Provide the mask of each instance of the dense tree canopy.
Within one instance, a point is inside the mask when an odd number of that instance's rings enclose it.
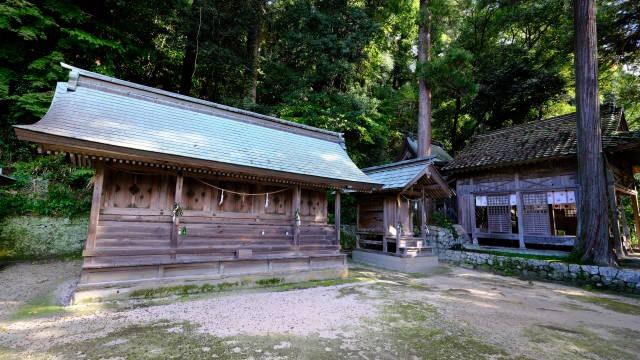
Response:
[[[61,61],[113,76],[345,133],[350,154],[361,167],[394,159],[404,134],[416,132],[417,102],[417,75],[425,75],[433,93],[434,138],[452,152],[458,151],[472,134],[574,110],[573,37],[571,2],[567,0],[429,0],[429,11],[432,17],[432,59],[427,66],[416,66],[418,0],[242,0],[233,2],[214,0],[175,0],[139,1],[5,0],[0,8],[0,165],[9,166],[17,162],[30,160],[34,154],[31,145],[17,142],[9,125],[34,122],[46,112],[55,82],[65,80],[66,72],[57,64]],[[640,6],[634,1],[605,0],[598,2],[601,98],[618,102],[626,108],[628,120],[636,127],[640,118],[640,67]]]

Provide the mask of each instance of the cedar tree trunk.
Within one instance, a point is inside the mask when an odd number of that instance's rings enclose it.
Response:
[[[423,67],[430,59],[431,35],[430,29],[431,23],[431,16],[428,7],[428,0],[420,0],[419,18],[418,51],[417,57],[418,61],[418,80],[419,92],[418,115],[418,158],[429,156],[431,152],[431,90],[426,81]]]
[[[609,244],[609,224],[604,161],[602,151],[602,140],[601,133],[598,88],[596,12],[596,0],[574,0],[574,25],[576,37],[575,60],[577,120],[577,137],[578,183],[579,187],[578,202],[578,233],[576,251],[582,255],[582,259],[600,265],[610,265],[614,263]]]

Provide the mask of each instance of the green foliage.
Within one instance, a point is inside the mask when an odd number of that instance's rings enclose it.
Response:
[[[77,256],[81,253],[86,236],[89,221],[85,218],[72,220],[64,218],[36,217],[23,216],[21,217],[11,217],[4,220],[0,223],[0,258],[11,259],[30,259]]]
[[[69,217],[73,218],[87,215],[91,205],[91,180],[93,176],[93,169],[77,168],[70,166],[63,156],[36,157],[33,161],[16,163],[14,171],[12,175],[16,180],[15,184],[4,188],[0,188],[0,219],[9,216],[29,215]]]

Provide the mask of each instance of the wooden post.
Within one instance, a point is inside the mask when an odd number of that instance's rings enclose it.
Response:
[[[300,225],[299,227],[296,217],[296,214],[299,214],[300,210],[301,198],[301,191],[300,186],[295,186],[293,192],[292,206],[293,220],[294,237],[293,239],[295,252],[298,254],[299,250]]]
[[[341,224],[341,194],[340,190],[336,190],[335,197],[335,209],[334,216],[335,218],[334,223],[335,221],[336,239],[337,245],[340,246]]]
[[[382,242],[383,248],[382,250],[385,254],[388,250],[388,246],[387,235],[389,227],[388,220],[390,208],[387,204],[389,202],[387,198],[385,197],[384,196],[382,200],[383,204],[383,233]]]
[[[94,185],[92,199],[92,204],[90,212],[88,233],[85,248],[87,250],[95,251],[97,229],[99,218],[100,210],[102,206],[102,192],[104,181],[104,167],[102,162],[97,162],[95,168]]]
[[[401,229],[402,229],[400,220],[400,216],[401,204],[400,195],[397,195],[397,198],[395,203],[396,209],[395,217],[396,229],[396,254],[400,254],[400,247]]]
[[[427,213],[426,211],[427,201],[424,189],[423,187],[422,191],[422,195],[421,214],[421,235],[424,240],[426,245],[427,235]]]
[[[475,195],[474,190],[475,190],[473,178],[469,178],[471,191],[469,197],[469,207],[468,207],[470,214],[469,221],[470,219],[471,234],[472,242],[475,246],[479,244],[476,232],[477,227],[476,218],[475,199]]]
[[[631,196],[631,202],[633,213],[636,232],[636,237],[640,239],[640,210],[638,204],[638,197],[636,193],[635,195]]]
[[[522,250],[526,248],[524,238],[524,207],[522,195],[520,188],[519,173],[515,173],[516,197],[516,208],[517,212],[518,232],[518,236],[519,246]]]
[[[360,219],[360,200],[358,197],[357,202],[356,222],[356,249],[359,249],[360,247],[360,240],[358,232],[359,231]]]
[[[615,179],[611,168],[605,158],[605,175],[606,189],[608,201],[611,231],[612,232],[614,249],[616,253],[616,257],[621,260],[625,255],[620,230],[620,226],[618,206],[615,185]]]
[[[176,184],[174,198],[174,202],[182,206],[181,201],[182,203],[183,181],[184,179],[182,173],[178,173],[176,179]],[[173,224],[171,234],[170,243],[170,247],[174,249],[178,247],[178,230],[177,226],[179,225],[179,219],[176,218]],[[175,254],[172,254],[172,258],[175,258]]]

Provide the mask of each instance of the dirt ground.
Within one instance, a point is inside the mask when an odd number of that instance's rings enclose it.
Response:
[[[353,266],[348,281],[305,283],[294,286],[277,284],[259,289],[225,291],[195,295],[90,305],[58,306],[79,274],[80,261],[14,265],[0,271],[0,359],[322,359],[640,359],[640,299],[584,290],[551,283],[533,282],[460,268],[443,267],[431,274],[404,274]]]

